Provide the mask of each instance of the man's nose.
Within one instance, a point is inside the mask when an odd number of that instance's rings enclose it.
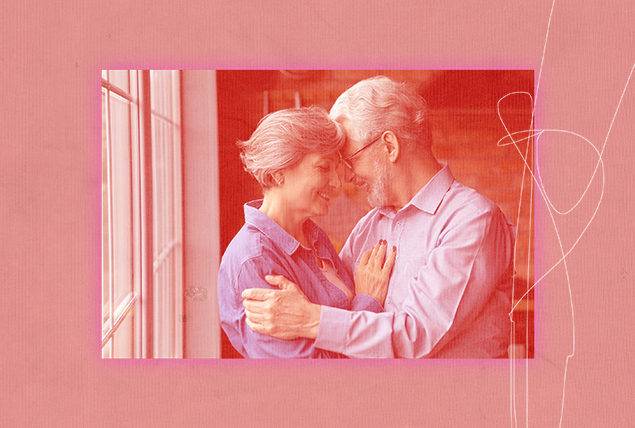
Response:
[[[352,169],[347,166],[344,166],[344,178],[345,182],[350,183],[351,183],[355,175]]]

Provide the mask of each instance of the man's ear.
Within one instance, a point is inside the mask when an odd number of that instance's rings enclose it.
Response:
[[[387,153],[389,159],[393,164],[398,159],[400,152],[400,143],[396,135],[391,131],[387,131],[381,136],[385,144],[385,149]]]

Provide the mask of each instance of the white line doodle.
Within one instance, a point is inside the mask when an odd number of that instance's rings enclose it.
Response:
[[[601,204],[604,193],[605,176],[604,171],[603,154],[616,118],[631,79],[635,70],[635,63],[628,76],[601,149],[599,151],[594,144],[586,138],[576,133],[559,129],[534,129],[534,120],[535,110],[545,58],[548,37],[555,4],[554,0],[550,12],[534,100],[529,92],[513,92],[499,99],[497,108],[499,117],[507,135],[499,140],[497,146],[502,147],[513,144],[523,160],[524,164],[520,193],[521,197],[519,202],[517,224],[519,220],[526,173],[530,174],[540,195],[546,203],[549,215],[554,227],[560,250],[561,258],[537,280],[532,285],[511,309],[510,315],[512,341],[515,334],[515,323],[513,319],[513,314],[517,307],[540,282],[559,265],[563,264],[569,295],[572,326],[572,350],[566,359],[563,379],[562,396],[559,427],[562,427],[565,399],[567,374],[569,361],[575,354],[575,332],[574,311],[570,281],[566,258],[574,249],[593,221]],[[530,161],[529,148],[532,143],[536,147],[540,138],[547,133],[562,133],[578,137],[591,146],[597,155],[597,161],[592,175],[583,193],[574,205],[568,210],[557,210],[545,189],[540,173],[540,169]],[[562,216],[566,216],[575,210],[586,196],[591,185],[594,181],[600,168],[601,174],[601,192],[591,217],[571,247],[565,251],[555,220],[554,214]],[[506,98],[515,95],[527,96],[532,105],[530,127],[525,131],[510,132],[501,115],[501,102]],[[511,426],[518,427],[516,400],[516,366],[514,359],[510,359],[510,412]],[[528,380],[526,384],[526,401],[525,406],[526,426],[529,427]],[[529,378],[529,361],[525,358],[525,377]],[[525,153],[520,150],[518,144],[527,141]],[[530,190],[530,204],[533,204],[533,185]],[[530,222],[529,229],[530,239],[532,227]]]

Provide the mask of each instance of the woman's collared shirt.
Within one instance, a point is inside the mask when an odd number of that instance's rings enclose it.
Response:
[[[218,294],[221,325],[235,349],[247,358],[343,358],[340,354],[315,348],[313,340],[307,339],[283,340],[253,332],[247,324],[241,294],[246,288],[274,288],[263,279],[267,275],[282,275],[297,285],[312,303],[348,310],[370,310],[376,312],[384,310],[376,300],[366,295],[355,296],[352,302],[344,291],[327,280],[318,265],[315,256],[330,263],[344,286],[354,295],[354,285],[325,232],[309,219],[305,224],[305,232],[315,251],[304,247],[276,223],[258,209],[262,203],[262,199],[244,205],[245,224],[231,242],[222,258],[218,278]]]

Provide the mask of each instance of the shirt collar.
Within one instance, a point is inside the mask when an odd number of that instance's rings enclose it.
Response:
[[[291,255],[300,247],[304,248],[299,242],[274,221],[268,216],[259,210],[262,204],[263,199],[247,202],[244,207],[245,222],[255,227],[277,244],[287,253]],[[307,236],[314,248],[318,237],[318,226],[312,220],[308,220],[304,225]]]
[[[412,205],[420,210],[430,214],[434,214],[439,206],[445,195],[454,181],[454,177],[446,163],[441,163],[442,168],[429,182],[420,189],[417,193],[400,211],[402,211]],[[391,217],[395,215],[394,211],[388,207],[383,207],[378,210],[384,215]]]

